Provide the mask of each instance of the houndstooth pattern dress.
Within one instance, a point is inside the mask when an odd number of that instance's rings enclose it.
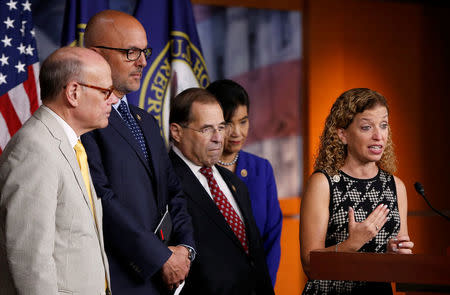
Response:
[[[398,234],[400,227],[400,218],[398,209],[396,189],[394,177],[385,171],[379,169],[378,173],[374,178],[368,179],[357,179],[350,176],[341,171],[338,174],[331,177],[323,171],[315,171],[325,174],[328,180],[330,187],[330,200],[329,209],[330,217],[328,225],[325,243],[325,247],[329,247],[334,245],[347,239],[348,235],[348,210],[350,206],[354,209],[356,222],[363,222],[379,204],[386,204],[389,209],[388,220],[375,237],[363,246],[358,252],[369,252],[382,253],[386,252],[387,242]],[[393,294],[389,283],[374,283],[351,281],[310,280],[306,283],[303,294]]]

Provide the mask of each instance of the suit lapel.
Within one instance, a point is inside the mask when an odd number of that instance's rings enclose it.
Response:
[[[148,163],[143,154],[141,149],[136,140],[133,136],[132,133],[122,118],[115,109],[111,111],[109,121],[109,125],[117,131],[133,149],[142,163],[146,168],[150,172],[148,173],[152,174]]]
[[[101,218],[97,217],[102,216],[101,203],[97,197],[90,173],[89,174],[90,185],[92,197],[92,201],[94,205],[95,215],[99,220],[97,223],[91,210],[91,206],[88,193],[81,172],[74,149],[70,144],[66,134],[62,128],[53,116],[49,112],[42,108],[39,108],[33,115],[45,125],[57,141],[59,141],[59,149],[71,168],[73,172],[78,185],[82,192],[83,197],[88,210],[89,210],[92,222],[94,226],[98,240],[102,250],[102,256],[107,282],[109,286],[110,284],[109,266],[108,264],[106,254],[104,250],[103,237]]]
[[[59,142],[59,148],[62,154],[65,158],[72,170],[79,187],[81,189],[83,197],[88,208],[90,212],[92,212],[88,193],[87,192],[78,162],[76,158],[75,152],[73,148],[71,147],[67,137],[62,128],[53,116],[48,112],[44,109],[40,108],[35,112],[34,116],[46,125],[49,130],[52,134]],[[93,223],[95,221],[93,215],[91,214]],[[93,189],[91,184],[91,190]]]
[[[152,154],[152,150],[155,154],[158,148],[156,145],[156,137],[161,135],[152,131],[158,131],[159,133],[159,129],[155,129],[155,130],[143,127],[152,125],[150,122],[146,122],[149,120],[149,116],[142,116],[137,112],[138,108],[130,104],[130,111],[132,115],[135,119],[141,130],[146,141],[151,162],[151,167],[148,168],[154,167],[152,172],[155,179],[154,187],[156,187],[156,184],[160,183],[159,180],[160,175],[154,171],[158,171],[159,168],[158,163],[156,156]]]
[[[215,224],[243,251],[245,251],[240,242],[219,210],[205,189],[182,159],[172,151],[170,151],[171,155],[170,155],[174,162],[174,168],[181,181],[183,189],[191,200],[196,203]]]

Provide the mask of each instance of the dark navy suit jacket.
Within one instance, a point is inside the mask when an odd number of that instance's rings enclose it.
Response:
[[[174,172],[156,121],[153,117],[140,108],[130,105],[130,110],[143,132],[151,158],[151,165],[145,158],[137,142],[127,126],[116,110],[112,108],[108,127],[92,131],[81,137],[86,150],[92,177],[97,194],[102,200],[104,214],[103,219],[105,246],[110,266],[112,291],[115,295],[142,294],[164,294],[166,290],[163,286],[159,270],[171,255],[171,251],[158,239],[154,232],[168,204],[173,224],[173,232],[169,243],[174,245],[183,244],[195,247],[191,219],[187,211],[185,198],[178,179]]]
[[[222,167],[216,166],[224,180],[230,189],[243,216],[249,247],[249,254],[246,254],[240,242],[207,192],[187,165],[175,152],[171,151],[169,155],[172,161],[175,171],[179,177],[187,197],[188,208],[194,227],[197,255],[191,266],[190,272],[186,280],[186,284],[181,294],[188,295],[273,295],[274,293],[269,274],[267,269],[262,241],[255,223],[247,190],[244,183],[237,178],[233,173]]]
[[[282,214],[277,195],[277,190],[272,167],[268,160],[240,150],[235,173],[246,185],[248,189],[254,217],[263,240],[267,264],[273,285],[275,285],[276,278],[281,256],[281,248],[280,243],[282,227]]]

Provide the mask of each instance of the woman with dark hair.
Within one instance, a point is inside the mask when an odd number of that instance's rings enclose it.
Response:
[[[346,91],[336,100],[326,120],[320,143],[319,151],[315,164],[315,171],[308,181],[302,199],[300,217],[300,238],[301,258],[304,271],[308,275],[310,267],[310,252],[314,250],[355,252],[396,253],[408,254],[412,253],[413,244],[408,237],[407,220],[407,199],[405,186],[400,179],[392,175],[396,169],[391,132],[388,122],[389,110],[386,99],[379,93],[366,88],[357,88]],[[309,280],[302,294],[392,294],[390,283],[375,283],[350,281]]]
[[[267,160],[241,150],[244,144],[248,134],[249,126],[249,100],[248,95],[244,88],[235,82],[230,80],[219,80],[214,82],[206,89],[216,96],[222,106],[225,120],[230,127],[229,135],[225,139],[223,154],[218,164],[228,169],[236,174],[248,187],[254,217],[264,243],[267,264],[273,285],[274,286],[279,265],[281,252],[280,243],[282,224],[282,215],[278,200],[275,180],[272,167]]]

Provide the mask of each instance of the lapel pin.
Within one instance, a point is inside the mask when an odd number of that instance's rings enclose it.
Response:
[[[241,172],[240,171],[242,177],[247,177],[248,173],[246,169],[242,169]]]
[[[236,189],[234,185],[231,186],[231,187],[234,192],[236,192]]]
[[[138,114],[136,114],[137,119],[140,121],[141,121],[141,116]]]

